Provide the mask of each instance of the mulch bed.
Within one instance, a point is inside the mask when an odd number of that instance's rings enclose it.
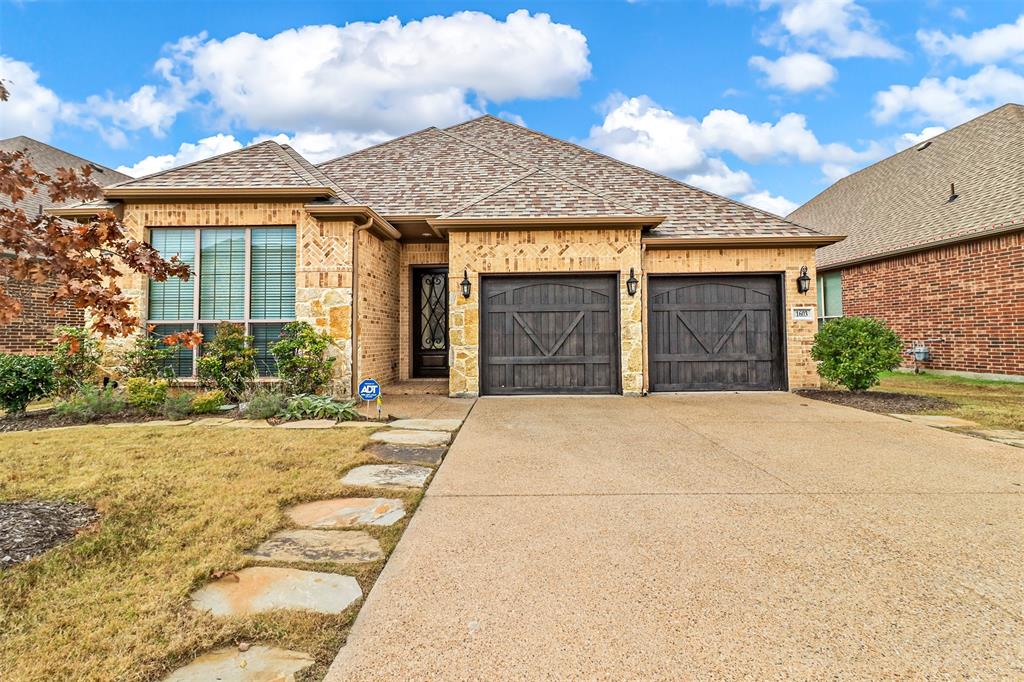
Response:
[[[126,412],[119,414],[107,416],[88,422],[56,415],[53,410],[49,409],[26,413],[16,417],[8,416],[0,417],[0,433],[5,432],[27,431],[58,427],[89,424],[94,425],[99,425],[111,423],[134,422],[143,423],[149,421],[164,419],[160,416],[143,415],[135,412]],[[220,415],[202,415],[206,416],[222,416]]]
[[[51,548],[73,538],[78,531],[98,519],[98,513],[88,505],[58,501],[33,500],[29,501],[0,503],[0,569],[8,568],[39,555]]]
[[[843,390],[828,390],[809,389],[795,391],[802,397],[843,405],[881,414],[909,414],[945,411],[956,407],[956,404],[942,398],[908,394],[876,391],[854,392]]]

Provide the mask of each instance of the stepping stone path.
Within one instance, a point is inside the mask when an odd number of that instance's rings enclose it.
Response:
[[[405,464],[383,464],[381,465],[365,465],[353,468],[341,479],[341,483],[355,486],[378,487],[403,487],[414,488],[423,486],[432,469],[427,467]]]
[[[290,682],[294,680],[294,675],[314,664],[315,660],[305,653],[272,647],[254,645],[244,652],[235,647],[222,648],[200,656],[187,665],[170,674],[162,682],[210,682],[215,680],[219,682]]]
[[[954,417],[942,415],[891,414],[890,416],[903,420],[935,427],[940,428],[953,428],[972,427],[979,426],[976,422]]]
[[[462,419],[401,419],[390,423],[388,426],[394,429],[453,432],[459,429],[462,423]]]
[[[274,427],[265,420],[239,419],[221,425],[226,428],[253,429],[269,429]]]
[[[364,531],[350,530],[325,530],[293,529],[278,532],[247,554],[258,559],[277,561],[333,562],[338,563],[356,563],[376,561],[384,556],[378,541]]]
[[[1008,429],[992,429],[988,430],[975,430],[970,433],[994,441],[1009,445],[1014,445],[1020,447],[1024,447],[1024,431]]]
[[[372,421],[344,421],[333,424],[334,428],[380,428],[389,426],[388,422]]]
[[[228,417],[208,417],[199,419],[193,422],[193,426],[222,426],[236,420]]]
[[[216,616],[232,616],[256,614],[276,609],[296,609],[328,614],[339,614],[362,597],[362,592],[354,577],[339,574],[270,567],[252,567],[227,575],[198,589],[191,596],[193,606],[198,609],[208,611]]]
[[[390,526],[405,516],[404,506],[402,500],[383,498],[340,498],[317,501],[293,506],[284,512],[297,525],[309,528],[343,528],[358,525]]]
[[[334,420],[326,419],[314,419],[310,420],[301,420],[282,423],[276,428],[287,429],[325,429],[334,427],[336,423]]]
[[[423,448],[382,443],[373,443],[364,448],[366,452],[381,460],[408,463],[422,463],[437,466],[446,451],[444,447]]]
[[[446,432],[411,430],[389,430],[377,431],[369,437],[371,441],[400,445],[427,447],[447,446],[451,440],[451,435]]]

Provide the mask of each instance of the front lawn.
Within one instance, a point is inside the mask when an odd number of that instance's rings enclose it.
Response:
[[[8,682],[66,680],[155,680],[202,652],[239,641],[264,643],[303,651],[316,658],[316,665],[300,674],[302,680],[321,679],[345,638],[358,604],[339,616],[286,612],[225,620],[192,610],[187,597],[216,571],[236,570],[252,563],[242,554],[287,524],[281,508],[293,503],[352,494],[373,495],[380,491],[354,489],[337,483],[344,470],[371,459],[360,451],[369,432],[361,429],[293,430],[198,427],[85,427],[0,434],[0,500],[58,499],[89,504],[100,512],[99,522],[68,543],[9,570],[0,570],[0,679]],[[389,555],[422,492],[393,493],[406,501],[407,517],[393,526],[367,528]],[[355,565],[316,565],[316,570],[334,570],[356,576],[365,596],[384,562]]]
[[[987,428],[1024,430],[1024,383],[1014,382],[980,380],[933,374],[888,373],[882,377],[881,385],[872,390],[938,397],[953,403],[955,407],[929,413],[944,414],[974,421]]]

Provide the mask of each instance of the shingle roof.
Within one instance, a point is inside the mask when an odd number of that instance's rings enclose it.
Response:
[[[817,256],[820,267],[867,259],[936,242],[970,238],[989,231],[1024,226],[1024,105],[1008,104],[957,127],[840,180],[792,213],[789,218],[825,231],[836,231],[850,235],[845,241],[820,249]],[[954,184],[957,199],[950,201],[950,183]]]
[[[331,179],[289,147],[283,146],[271,139],[245,148],[117,184],[115,188],[148,189],[233,188],[280,188],[337,187]]]
[[[122,173],[25,136],[17,136],[0,141],[0,150],[8,152],[23,151],[37,171],[50,175],[54,175],[59,168],[79,169],[83,166],[90,166],[92,170],[92,179],[101,186],[107,186],[130,178]],[[17,203],[17,207],[22,209],[30,216],[38,213],[41,208],[48,208],[55,205],[50,199],[46,187],[39,187],[35,194],[29,194]],[[9,208],[14,206],[6,195],[0,194],[0,204]]]

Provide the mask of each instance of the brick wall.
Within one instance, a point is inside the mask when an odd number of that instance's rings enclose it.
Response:
[[[1024,232],[1016,232],[849,267],[842,271],[843,315],[870,316],[883,320],[899,334],[908,348],[916,341],[925,342],[931,351],[931,361],[922,364],[925,368],[1009,375],[1024,375]]]
[[[383,384],[395,381],[399,375],[399,263],[400,244],[394,240],[378,238],[367,231],[360,231],[358,237],[357,266],[358,318],[356,327],[359,379],[372,378]]]
[[[810,353],[817,327],[816,320],[802,321],[793,320],[788,308],[795,305],[816,307],[815,274],[815,257],[813,248],[725,248],[721,249],[646,249],[644,253],[644,274],[705,274],[728,273],[784,273],[785,284],[783,313],[785,317],[787,368],[790,389],[819,387],[820,383],[815,364]],[[801,295],[796,290],[796,279],[805,264],[812,282],[810,292]],[[646,278],[644,284],[644,305],[646,310]],[[646,371],[646,337],[645,333],[645,367]]]
[[[399,310],[399,341],[400,379],[405,380],[411,378],[412,368],[411,352],[412,268],[420,266],[446,266],[448,262],[448,243],[408,243],[402,245],[400,257]]]
[[[54,327],[60,325],[82,326],[84,322],[84,312],[64,299],[52,304],[49,299],[55,287],[51,284],[33,284],[20,281],[0,278],[0,283],[6,294],[14,297],[22,304],[21,312],[18,318],[7,324],[0,324],[0,353],[37,353],[42,351],[39,342],[51,340]]]

